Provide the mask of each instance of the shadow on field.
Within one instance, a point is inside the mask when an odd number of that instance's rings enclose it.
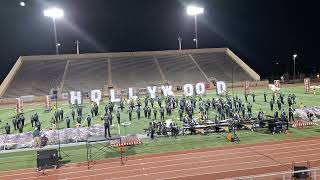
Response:
[[[60,160],[59,162],[59,166],[62,167],[71,162],[71,160]]]
[[[108,151],[104,153],[104,158],[117,158],[121,156],[120,148],[115,148],[114,151]],[[124,148],[123,151],[123,156],[126,156],[137,155],[137,153],[133,148],[132,146],[128,146]]]

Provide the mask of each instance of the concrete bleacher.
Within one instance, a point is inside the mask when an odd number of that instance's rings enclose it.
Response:
[[[174,55],[158,56],[156,57],[164,75],[165,75],[166,80],[171,82],[175,84],[176,83],[184,83],[188,82],[192,83],[199,82],[203,82],[207,81],[195,64],[189,56],[188,54],[182,54],[180,55]]]
[[[106,85],[107,84],[108,76],[108,63],[107,58],[103,58],[105,59],[94,59],[70,60],[69,62],[68,69],[67,69],[64,81],[63,91],[77,90],[82,91],[89,91],[93,89],[98,89],[103,90],[105,84]]]
[[[215,79],[221,81],[231,82],[232,80],[232,73],[233,75],[233,81],[240,81],[253,80],[253,78],[240,66],[232,59],[225,53],[220,52],[217,52],[213,53],[196,53],[192,54],[192,56],[210,80],[211,79]]]
[[[93,89],[98,89],[105,90],[106,85],[110,85],[114,87],[123,88],[133,87],[144,88],[149,85],[161,85],[165,83],[169,83],[173,85],[182,85],[186,83],[208,82],[214,80],[222,80],[230,83],[233,79],[234,82],[247,81],[260,81],[260,76],[255,72],[231,51],[227,48],[218,48],[214,49],[202,49],[158,51],[111,53],[82,54],[76,55],[72,54],[66,55],[30,56],[23,56],[19,58],[3,82],[0,87],[0,97],[5,98],[13,98],[26,95],[32,95],[39,96],[49,94],[52,87],[60,87],[60,92],[67,92],[73,90],[78,90],[84,92],[88,92]]]
[[[145,56],[147,57],[121,57],[109,58],[111,59],[112,79],[113,85],[123,88],[134,87],[146,87],[147,85],[158,84],[162,82],[162,79],[159,71],[155,62],[154,61],[154,57],[150,56]]]
[[[52,87],[56,87],[59,86],[62,78],[66,63],[66,60],[52,60],[48,61],[25,61],[13,79],[11,83],[5,93],[3,97],[18,97],[24,95],[45,95],[49,93]]]

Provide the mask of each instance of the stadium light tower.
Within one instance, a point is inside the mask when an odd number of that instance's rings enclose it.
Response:
[[[296,59],[298,55],[297,54],[293,54],[294,70],[293,68],[293,77],[295,80],[296,76]]]
[[[188,6],[187,9],[187,14],[189,15],[193,15],[195,20],[195,36],[194,40],[196,44],[196,48],[198,48],[198,41],[197,26],[197,15],[202,14],[204,12],[204,8],[195,6]]]
[[[44,15],[45,17],[49,17],[52,18],[53,22],[54,30],[55,46],[56,50],[56,54],[59,54],[59,47],[60,45],[57,40],[56,22],[56,19],[62,18],[64,15],[64,13],[62,9],[56,8],[51,8],[44,10]]]

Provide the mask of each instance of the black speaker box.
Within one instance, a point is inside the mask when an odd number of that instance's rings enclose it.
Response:
[[[37,151],[37,169],[39,170],[53,168],[57,168],[58,166],[58,151],[55,149],[50,149],[46,150],[41,150]]]

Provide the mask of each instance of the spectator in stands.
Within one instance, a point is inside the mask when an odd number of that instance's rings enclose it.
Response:
[[[6,122],[5,128],[6,134],[10,134],[10,125],[7,123]]]
[[[35,142],[34,147],[37,148],[37,147],[41,148],[41,147],[40,132],[38,128],[35,128],[34,132],[33,130],[33,134],[34,144]]]

